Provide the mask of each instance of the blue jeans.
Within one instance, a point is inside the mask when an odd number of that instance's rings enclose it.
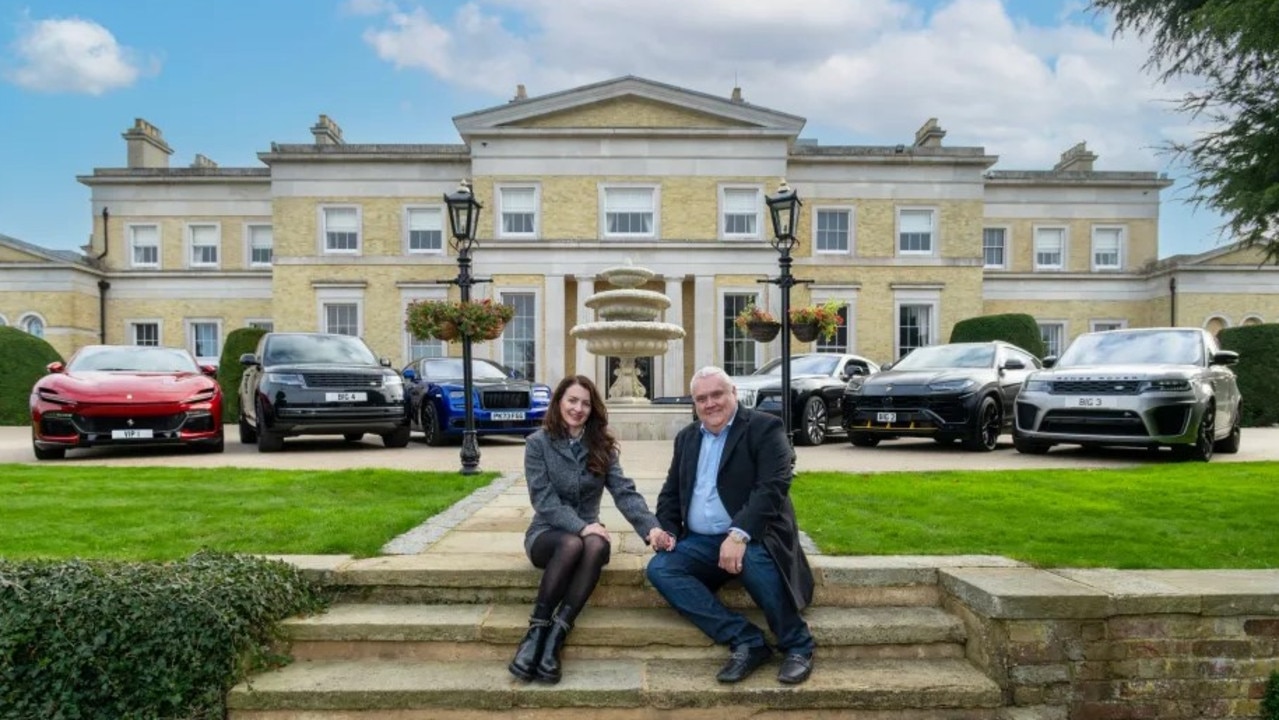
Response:
[[[726,607],[714,593],[731,579],[738,578],[750,596],[763,612],[781,650],[788,653],[811,654],[815,645],[805,621],[796,608],[775,563],[761,542],[753,541],[747,547],[740,576],[729,573],[718,567],[719,549],[727,535],[703,535],[690,533],[678,541],[674,552],[660,552],[650,559],[645,572],[649,581],[675,609],[717,643],[733,647],[759,647],[767,645],[763,631],[741,614]]]

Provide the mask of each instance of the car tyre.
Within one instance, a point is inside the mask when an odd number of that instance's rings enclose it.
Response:
[[[345,433],[343,436],[344,441],[349,442],[356,442],[360,441],[363,437],[365,433]]]
[[[881,439],[874,435],[868,433],[852,432],[850,435],[850,441],[852,445],[859,447],[874,447],[878,445]]]
[[[938,444],[943,446],[947,445],[951,445],[957,438],[953,436],[948,436],[938,435],[933,437],[933,441]]]
[[[801,431],[796,437],[797,444],[811,446],[819,446],[824,442],[827,432],[828,413],[824,402],[820,396],[810,396],[804,403],[801,413]]]
[[[266,415],[261,405],[259,404],[257,413],[258,425],[256,429],[258,450],[263,453],[278,452],[282,450],[284,443],[282,435],[272,432],[261,425]]]
[[[429,400],[424,403],[422,411],[422,426],[424,434],[424,438],[427,445],[435,447],[441,446],[445,444],[445,439],[437,412]]]
[[[993,397],[987,396],[980,401],[970,432],[962,440],[964,449],[971,451],[988,452],[995,450],[1003,427],[1003,416],[1001,406]]]
[[[225,449],[225,442],[224,433],[220,432],[213,441],[197,445],[196,448],[199,452],[212,454],[223,453]]]
[[[1241,405],[1236,408],[1230,434],[1225,438],[1217,442],[1215,446],[1215,451],[1219,453],[1228,454],[1235,454],[1239,452],[1241,441],[1241,428],[1240,424],[1241,410]]]
[[[409,444],[411,433],[410,426],[407,424],[397,428],[391,432],[382,434],[381,438],[385,447],[392,448],[404,448]]]
[[[1034,455],[1043,455],[1049,452],[1051,444],[1030,440],[1014,430],[1013,437],[1014,448],[1020,453]]]
[[[1173,446],[1174,456],[1181,460],[1207,462],[1211,460],[1216,443],[1215,436],[1215,426],[1216,412],[1215,405],[1210,403],[1205,410],[1200,422],[1194,443]]]
[[[36,459],[41,461],[54,460],[60,460],[65,458],[65,448],[43,448],[33,445],[33,452]]]
[[[254,427],[250,425],[244,413],[241,413],[239,419],[239,441],[243,444],[253,444],[257,442],[257,433]]]

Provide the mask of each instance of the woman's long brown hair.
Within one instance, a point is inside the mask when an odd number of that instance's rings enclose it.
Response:
[[[587,468],[591,473],[601,476],[606,476],[616,456],[620,451],[617,442],[608,426],[608,413],[602,397],[593,381],[584,375],[570,375],[561,380],[553,392],[544,422],[544,428],[551,437],[565,439],[569,437],[569,431],[560,409],[560,405],[566,392],[575,385],[581,386],[588,391],[591,410],[585,423],[582,440],[588,451]]]

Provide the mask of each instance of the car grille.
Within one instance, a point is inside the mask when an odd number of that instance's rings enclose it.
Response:
[[[383,383],[381,374],[376,375],[361,373],[340,373],[336,372],[324,373],[312,372],[303,374],[305,385],[311,388],[337,388],[360,387],[381,387]]]
[[[73,422],[80,432],[86,434],[107,434],[114,430],[137,429],[149,429],[156,433],[177,431],[183,424],[186,417],[186,413],[174,413],[176,414],[131,417],[127,416],[118,416],[112,417],[73,415]]]
[[[492,390],[481,392],[481,407],[491,410],[512,409],[527,409],[529,405],[529,393],[525,391],[515,391],[505,390],[501,391]]]
[[[1134,395],[1139,393],[1140,381],[1130,380],[1060,381],[1052,382],[1052,394],[1094,395]]]
[[[54,436],[66,436],[78,434],[70,419],[61,417],[51,418],[46,415],[41,418],[40,430],[40,434],[47,437]]]
[[[1139,415],[1133,411],[1121,410],[1096,410],[1082,411],[1070,409],[1049,410],[1039,426],[1039,432],[1084,435],[1100,435],[1146,437],[1148,433]]]
[[[916,396],[902,397],[871,396],[858,398],[856,402],[856,410],[866,410],[875,411],[879,410],[904,412],[911,411],[930,411],[947,423],[963,423],[969,418],[964,402],[960,399],[940,397],[932,398]]]

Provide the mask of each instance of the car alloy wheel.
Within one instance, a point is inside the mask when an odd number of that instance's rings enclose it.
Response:
[[[1201,419],[1194,443],[1174,446],[1174,452],[1179,459],[1206,462],[1210,461],[1214,453],[1215,443],[1215,425],[1216,413],[1215,406],[1211,401],[1205,409]]]
[[[998,402],[994,398],[987,396],[980,401],[973,426],[970,435],[964,438],[964,447],[969,450],[986,452],[993,451],[997,447],[999,435],[1002,431],[1002,412]]]
[[[423,406],[422,411],[422,426],[426,444],[430,446],[439,446],[443,445],[445,441],[437,412],[428,399]]]
[[[819,396],[812,396],[805,402],[802,412],[802,432],[798,439],[800,444],[817,446],[824,442],[827,428],[827,412],[825,404]]]

